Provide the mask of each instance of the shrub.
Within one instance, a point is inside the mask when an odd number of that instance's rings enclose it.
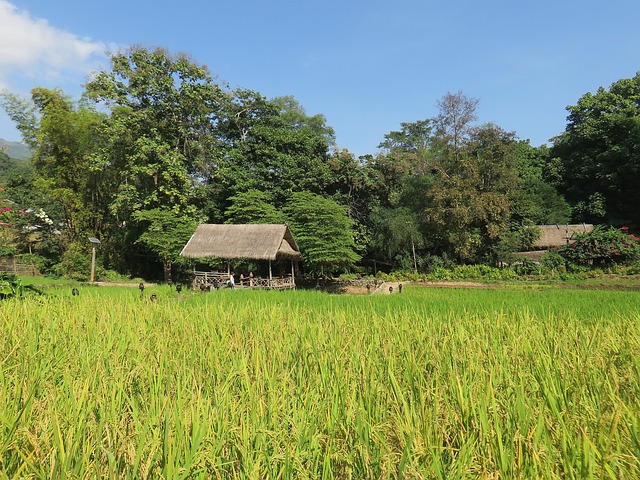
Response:
[[[63,254],[61,262],[54,267],[54,271],[58,276],[80,281],[86,281],[89,279],[91,267],[91,257],[82,246],[76,243],[72,243],[64,254]]]
[[[514,266],[514,270],[517,275],[524,276],[537,275],[541,274],[541,266],[538,262],[525,258],[519,263]]]
[[[461,279],[477,279],[500,280],[514,279],[518,277],[512,269],[501,269],[482,264],[478,264],[476,265],[462,265],[454,268],[453,273],[454,278]]]
[[[595,266],[608,266],[614,264],[623,264],[632,262],[640,257],[640,237],[628,234],[626,226],[619,230],[609,227],[597,227],[591,232],[577,235],[573,243],[558,248],[557,253],[573,264]]]
[[[430,280],[453,280],[453,274],[452,270],[442,267],[436,267],[426,276]]]
[[[13,274],[9,274],[0,272],[0,300],[17,296],[21,297],[27,291],[42,295],[42,291],[31,285],[23,285],[19,277]]]
[[[556,251],[552,250],[542,256],[541,260],[541,264],[543,272],[557,273],[561,273],[566,272],[566,262],[565,258]]]

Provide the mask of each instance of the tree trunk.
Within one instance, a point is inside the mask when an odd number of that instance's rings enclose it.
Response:
[[[171,278],[172,269],[172,265],[171,261],[164,257],[163,261],[164,279],[165,283],[169,283],[168,282]]]

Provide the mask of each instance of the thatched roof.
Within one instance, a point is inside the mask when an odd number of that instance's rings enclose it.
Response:
[[[302,258],[295,241],[287,225],[267,224],[246,224],[242,225],[220,224],[200,224],[179,255],[184,257],[193,258],[249,259],[262,260],[270,260],[285,259],[298,260]]]
[[[575,224],[571,225],[540,225],[536,226],[540,231],[540,238],[532,246],[537,249],[553,247],[557,247],[571,243],[577,233],[587,233],[592,231],[594,227],[590,224]]]

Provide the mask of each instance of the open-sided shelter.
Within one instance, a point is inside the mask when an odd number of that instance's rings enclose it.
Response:
[[[294,276],[295,272],[294,262],[302,259],[299,249],[288,226],[283,224],[200,224],[181,252],[180,256],[197,259],[215,258],[229,260],[257,260],[269,262],[269,280],[251,279],[251,286],[267,288],[295,288]],[[291,260],[291,277],[277,279],[273,278],[271,266],[272,262],[278,260]],[[211,283],[205,272],[195,272],[194,286]]]

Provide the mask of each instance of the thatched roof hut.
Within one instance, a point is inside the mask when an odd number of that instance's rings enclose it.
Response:
[[[562,246],[573,242],[577,233],[587,233],[592,231],[594,227],[592,224],[568,224],[562,225],[558,224],[556,225],[538,225],[534,227],[540,230],[540,238],[533,243],[531,251],[523,252],[516,252],[516,256],[533,260],[540,260],[545,253],[547,253],[550,248]]]
[[[287,225],[269,224],[245,224],[241,225],[225,224],[200,224],[181,252],[180,256],[191,258],[248,259],[273,261],[283,259],[287,259],[296,261],[302,258],[298,247]]]
[[[540,238],[532,245],[536,249],[547,249],[551,247],[559,247],[571,243],[577,233],[587,233],[592,231],[594,227],[590,224],[568,224],[566,225],[538,225],[537,227],[540,231]]]

